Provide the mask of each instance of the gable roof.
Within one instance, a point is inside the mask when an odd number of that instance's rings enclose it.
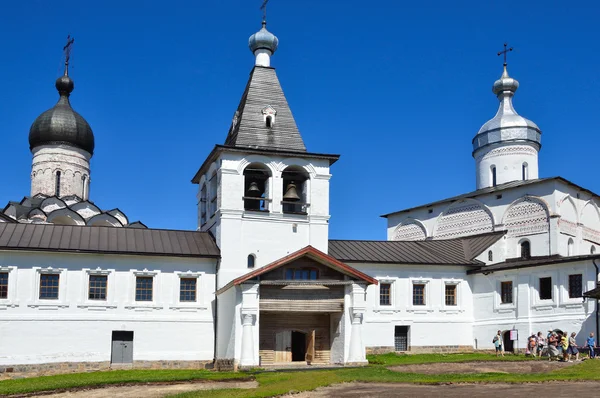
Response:
[[[370,284],[378,284],[377,280],[358,270],[345,264],[333,257],[322,252],[312,246],[308,246],[288,255],[265,266],[257,269],[235,279],[222,288],[217,291],[217,295],[233,286],[235,286],[285,265],[304,257],[307,257],[319,263],[334,269],[342,273],[364,281]]]
[[[577,189],[588,193],[595,197],[599,197],[599,195],[572,182],[564,178],[559,176],[555,177],[543,178],[523,181],[522,180],[509,182],[495,186],[484,188],[460,195],[414,207],[388,213],[380,216],[386,218],[392,215],[405,212],[409,212],[420,208],[424,208],[468,198],[475,198],[481,195],[499,192],[506,190],[525,186],[536,185],[544,182],[553,181],[558,181],[571,186]]]
[[[485,264],[474,259],[485,250],[500,239],[505,233],[504,231],[444,240],[407,241],[369,241],[329,240],[329,254],[339,260],[345,262],[376,263],[405,264],[450,265],[465,265],[479,267]]]
[[[197,257],[220,258],[220,251],[211,235],[206,232],[133,228],[124,228],[44,224],[16,224],[0,223],[0,250],[12,250],[89,253],[143,255],[154,256]]]
[[[274,68],[268,67],[255,66],[252,70],[247,85],[240,102],[235,115],[227,137],[224,145],[228,146],[306,152],[306,148],[284,94]],[[276,112],[274,125],[269,129],[266,125],[263,110],[269,106]]]

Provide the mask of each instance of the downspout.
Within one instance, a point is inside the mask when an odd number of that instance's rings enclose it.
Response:
[[[599,328],[599,317],[600,317],[598,305],[600,300],[596,299],[595,319],[596,323],[595,324],[596,328],[596,332],[595,336],[598,336]],[[598,287],[599,286],[598,281],[599,268],[597,264],[596,263],[596,259],[592,259],[592,261],[596,271],[595,276],[596,287]]]
[[[217,365],[217,360],[218,334],[218,297],[216,293],[218,289],[218,274],[220,266],[220,258],[216,260],[215,271],[215,294],[214,298],[215,302],[214,310],[213,325],[214,340],[213,349],[213,369],[215,369]]]

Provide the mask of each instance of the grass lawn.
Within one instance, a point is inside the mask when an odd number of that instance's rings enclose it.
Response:
[[[338,383],[356,381],[367,382],[414,383],[462,383],[495,382],[513,383],[567,380],[600,380],[600,361],[588,361],[549,373],[529,374],[486,373],[482,374],[451,374],[431,375],[388,371],[387,366],[407,364],[470,362],[472,361],[496,361],[495,355],[474,353],[464,354],[432,354],[400,355],[390,354],[369,356],[371,365],[361,368],[342,368],[308,371],[268,372],[255,371],[234,373],[199,370],[125,370],[61,375],[12,380],[0,381],[0,395],[5,395],[81,387],[117,384],[201,380],[212,381],[255,378],[259,383],[259,388],[248,390],[234,389],[206,390],[176,395],[180,398],[197,397],[267,397],[284,394],[293,391],[305,391]],[[508,355],[500,361],[527,361],[536,360],[521,355]]]
[[[236,379],[248,379],[249,375],[244,373],[222,372],[215,372],[204,370],[119,370],[113,371],[67,374],[0,381],[0,395],[18,394],[61,389],[67,389],[79,387],[129,383],[166,382],[173,381],[208,380],[213,381]]]

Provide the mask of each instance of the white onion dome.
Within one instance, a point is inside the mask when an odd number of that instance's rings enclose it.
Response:
[[[266,29],[266,21],[263,21],[261,29],[249,38],[249,47],[253,54],[258,50],[262,49],[270,51],[272,55],[277,50],[278,44],[278,38],[273,34]]]
[[[541,147],[541,131],[535,123],[519,115],[513,107],[512,99],[519,86],[519,82],[508,75],[506,63],[502,76],[494,82],[492,90],[498,98],[500,102],[499,108],[495,116],[483,125],[473,140],[473,153],[484,146],[505,142],[528,142],[532,144],[539,150]]]

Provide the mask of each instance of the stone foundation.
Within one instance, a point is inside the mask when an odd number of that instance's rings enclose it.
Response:
[[[475,352],[474,348],[471,346],[449,345],[451,346],[411,346],[408,351],[397,352],[400,353],[409,354],[432,353],[462,353]],[[366,347],[367,354],[379,354],[392,353],[396,352],[394,346],[374,346],[372,347]]]
[[[110,370],[111,368],[118,369],[213,369],[213,361],[187,361],[163,360],[161,361],[136,361],[132,364],[117,364],[112,367],[110,361],[94,362],[66,362],[35,364],[13,365],[0,365],[0,379],[31,377],[70,373],[78,373]]]
[[[235,359],[217,359],[214,365],[214,369],[218,371],[237,371],[238,369],[238,365]]]

